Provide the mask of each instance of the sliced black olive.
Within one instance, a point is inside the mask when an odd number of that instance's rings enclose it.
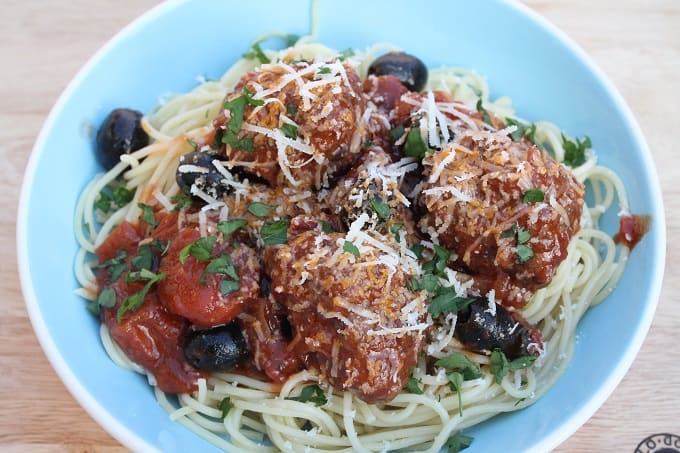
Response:
[[[418,92],[424,88],[428,78],[428,70],[424,63],[416,57],[403,52],[389,52],[374,60],[369,67],[368,72],[377,76],[386,75],[396,76],[408,90]]]
[[[236,322],[205,330],[198,330],[190,333],[187,337],[184,347],[185,358],[189,364],[200,370],[209,371],[226,371],[232,369],[244,359],[248,354],[247,344]]]
[[[521,319],[517,313],[511,312],[499,304],[495,305],[495,315],[489,307],[488,299],[480,297],[468,306],[466,310],[459,312],[455,329],[455,335],[466,348],[478,352],[487,353],[499,348],[509,360],[535,354],[529,351],[529,345],[535,342],[535,338],[540,338],[540,332],[530,326],[525,320]]]
[[[176,181],[185,193],[190,194],[192,185],[196,187],[214,198],[219,198],[228,192],[229,186],[225,184],[225,178],[223,174],[219,172],[213,163],[217,156],[209,152],[196,151],[183,155],[180,159],[176,175]]]
[[[124,108],[120,108],[112,111],[107,117],[99,129],[96,136],[96,156],[98,161],[107,171],[118,163],[121,155],[130,153],[148,145],[149,141],[149,137],[142,127],[141,122],[143,114],[138,111]]]

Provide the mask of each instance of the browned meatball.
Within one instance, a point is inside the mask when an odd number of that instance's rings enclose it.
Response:
[[[302,356],[307,368],[316,369],[339,391],[351,391],[368,403],[387,402],[394,398],[404,386],[423,346],[426,311],[426,294],[416,293],[406,288],[406,282],[410,277],[398,265],[393,268],[380,262],[381,252],[374,248],[362,246],[359,258],[343,249],[345,234],[334,233],[326,234],[315,228],[290,238],[288,244],[269,250],[265,258],[265,265],[270,274],[273,298],[286,307],[293,334],[291,344]]]
[[[483,292],[495,289],[495,297],[505,304],[521,306],[538,287],[549,283],[558,265],[566,258],[568,242],[579,229],[583,200],[584,188],[567,169],[538,148],[525,141],[515,142],[505,135],[486,131],[465,131],[439,152],[426,156],[424,160],[426,180],[419,199],[427,209],[427,213],[420,223],[421,229],[438,238],[440,244],[458,254],[458,263],[475,276],[476,287]]]
[[[402,182],[406,175],[416,169],[418,165],[415,159],[406,159],[393,164],[388,154],[378,147],[374,147],[362,157],[360,163],[351,170],[345,177],[341,179],[330,193],[327,204],[333,209],[333,214],[337,214],[347,228],[363,213],[368,215],[371,223],[383,234],[398,234],[399,230],[403,230],[409,244],[415,243],[416,228],[412,213],[408,207],[412,204],[400,190]]]
[[[363,127],[358,127],[365,105],[360,79],[354,68],[348,64],[334,60],[325,62],[272,63],[261,66],[243,76],[235,92],[226,96],[226,107],[215,121],[217,145],[230,160],[240,162],[243,170],[264,179],[274,186],[286,185],[299,189],[320,188],[327,184],[328,178],[347,169],[358,156],[365,132]],[[243,111],[243,122],[237,135],[229,133],[240,113],[230,104],[247,92],[253,94]]]

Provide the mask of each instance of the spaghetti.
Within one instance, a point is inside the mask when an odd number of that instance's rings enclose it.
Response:
[[[616,173],[598,165],[594,152],[587,150],[583,161],[569,173],[588,188],[592,199],[578,218],[578,229],[568,242],[567,252],[548,285],[536,290],[517,311],[525,321],[541,332],[542,342],[533,365],[517,367],[500,376],[492,363],[498,356],[468,350],[455,335],[457,313],[432,314],[424,300],[405,311],[405,321],[369,332],[403,338],[415,331],[423,343],[408,376],[409,385],[387,401],[368,403],[353,391],[340,391],[328,381],[333,372],[302,368],[279,383],[260,375],[238,372],[213,372],[197,379],[195,391],[172,396],[155,386],[156,398],[172,418],[226,451],[384,451],[404,449],[436,452],[456,439],[456,434],[499,413],[518,410],[533,403],[555,383],[571,361],[577,324],[588,308],[601,302],[612,290],[623,272],[629,249],[617,246],[611,236],[598,228],[600,217],[617,203],[620,213],[629,213],[625,190]],[[182,192],[176,176],[181,157],[208,144],[215,132],[213,120],[223,113],[225,94],[234,92],[247,74],[260,66],[256,60],[243,58],[218,81],[203,82],[192,92],[174,97],[144,119],[144,126],[154,143],[123,157],[111,170],[95,178],[83,192],[76,209],[76,236],[81,248],[76,261],[76,277],[81,286],[77,293],[96,304],[102,288],[96,276],[102,267],[90,258],[122,222],[137,222],[146,206],[153,206],[156,213],[172,213]],[[257,203],[272,207],[274,219],[286,217],[288,212],[316,215],[314,204],[326,197],[354,197],[358,195],[331,193],[322,177],[305,182],[302,176],[312,162],[321,166],[324,161],[313,148],[303,162],[291,150],[296,139],[276,136],[250,125],[252,136],[267,135],[277,143],[287,143],[273,160],[283,176],[263,176],[273,185],[285,179],[282,189],[263,193],[261,186],[235,176],[234,167],[253,171],[263,164],[245,153],[217,159],[230,193],[222,198],[199,188],[191,189],[202,205],[194,214],[202,238],[215,234],[214,223],[247,216],[247,207]],[[404,98],[424,111],[412,118],[411,130],[419,131],[426,145],[437,145],[433,160],[467,130],[479,131],[482,111],[493,120],[480,130],[494,140],[527,130],[529,124],[516,117],[507,98],[490,102],[486,83],[478,74],[463,68],[443,68],[431,72],[422,98]],[[439,245],[430,225],[403,226],[393,231],[367,230],[367,215],[359,213],[349,219],[345,236],[358,252],[343,250],[336,233],[316,232],[318,245],[329,249],[325,255],[305,254],[310,269],[333,268],[323,260],[341,260],[355,264],[374,256],[386,270],[394,262],[398,268],[383,281],[387,287],[405,276],[423,278],[422,262],[435,259]],[[350,64],[363,82],[367,79],[368,64],[387,46],[377,46],[342,63],[337,51],[303,39],[281,52],[264,51],[272,66],[294,74],[279,89],[304,77],[291,59],[310,62],[305,68],[314,67],[311,73],[328,70],[338,86],[355,88],[341,72]],[[400,192],[407,173],[417,166],[417,158],[374,167],[366,160],[355,181],[359,187],[362,173],[381,180],[381,194],[392,213],[408,207],[415,194],[430,190],[440,202],[456,196],[417,184],[407,193]],[[502,309],[494,300],[494,291],[481,290],[462,270],[444,265],[435,277],[441,291],[450,290],[457,296],[486,295],[492,315]],[[558,127],[545,121],[532,124],[531,140],[549,151],[557,163],[565,160],[565,140]],[[157,379],[127,356],[103,321],[100,331],[104,348],[116,364],[147,375],[153,386]],[[94,207],[103,188],[120,183],[134,195],[129,202],[104,216]],[[461,351],[480,371],[477,377],[455,381],[442,359]],[[431,165],[430,179],[435,182],[450,169],[456,156],[471,150],[459,140],[449,159]],[[355,116],[362,128],[379,128],[386,120],[370,113],[370,104]],[[418,235],[423,235],[424,254],[420,261],[407,249]],[[315,383],[321,394],[318,402],[302,401],[301,395]],[[267,221],[250,215],[248,227],[259,232]],[[515,125],[495,124],[493,119],[510,118]],[[314,271],[305,272],[296,283],[301,287]],[[269,103],[269,98],[256,91],[253,98]],[[445,93],[448,99],[436,100],[435,93]],[[356,308],[355,316],[372,316]],[[355,136],[345,140],[351,149]],[[516,230],[512,239],[521,242]],[[402,144],[411,136],[403,133]]]

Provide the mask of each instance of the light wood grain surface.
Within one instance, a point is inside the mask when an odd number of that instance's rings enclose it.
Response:
[[[71,0],[67,1],[29,0],[1,0],[0,5],[0,168],[5,184],[0,202],[0,275],[0,451],[61,452],[115,452],[126,451],[85,413],[70,395],[49,364],[32,331],[20,289],[15,250],[15,222],[22,175],[38,131],[61,91],[87,59],[123,26],[158,2],[154,0]],[[674,241],[680,233],[680,147],[675,136],[680,126],[680,0],[526,0],[526,4],[548,18],[584,48],[618,87],[642,126],[654,156],[664,194],[669,241],[666,272],[661,298],[653,324],[640,352],[627,375],[606,402],[588,422],[556,450],[562,452],[585,451],[633,451],[638,443],[650,434],[666,432],[680,434],[680,247]]]

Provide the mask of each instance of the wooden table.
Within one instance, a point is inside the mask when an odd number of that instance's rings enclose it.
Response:
[[[15,252],[15,223],[18,197],[24,169],[37,134],[56,98],[75,73],[98,48],[124,25],[158,2],[154,0],[73,0],[54,2],[43,0],[4,0],[0,9],[0,147],[2,153],[0,163],[5,196],[0,198],[0,240],[4,246],[0,252],[0,299],[2,306],[0,323],[0,451],[67,452],[117,452],[125,450],[89,417],[70,395],[50,366],[33,333],[20,289]],[[680,233],[680,178],[678,172],[680,146],[675,136],[680,130],[680,4],[677,0],[526,0],[527,4],[556,24],[585,49],[609,76],[631,106],[647,137],[656,162],[664,194],[669,238],[673,241]],[[680,247],[670,241],[664,285],[655,319],[639,355],[624,379],[600,410],[556,451],[633,451],[639,442],[650,434],[668,432],[680,435]]]

